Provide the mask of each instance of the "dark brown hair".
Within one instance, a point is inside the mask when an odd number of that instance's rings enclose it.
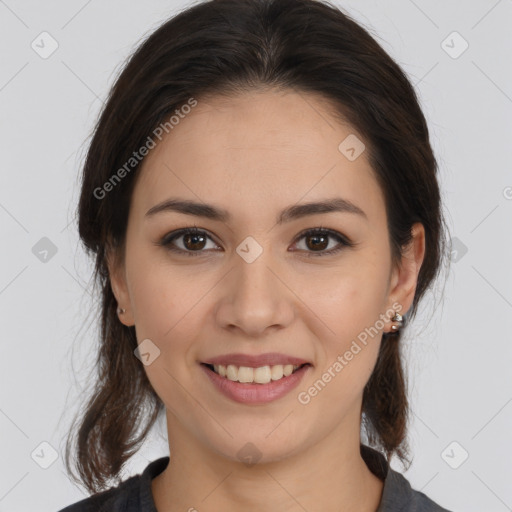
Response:
[[[317,0],[216,0],[195,4],[159,26],[131,55],[114,84],[94,130],[84,164],[78,212],[79,233],[86,250],[95,257],[94,279],[101,292],[101,333],[96,363],[98,374],[94,388],[77,425],[76,439],[71,431],[66,444],[66,468],[73,478],[94,493],[107,487],[111,479],[116,480],[125,462],[138,450],[164,406],[150,384],[142,365],[134,353],[137,343],[134,328],[119,323],[106,260],[110,246],[122,256],[131,196],[140,164],[136,165],[102,197],[97,193],[145,142],[157,127],[191,99],[217,95],[230,96],[257,88],[278,88],[318,94],[330,102],[334,115],[354,128],[364,139],[368,159],[385,196],[393,263],[399,264],[402,249],[410,242],[412,223],[422,222],[426,235],[426,253],[419,274],[413,305],[406,316],[407,323],[415,315],[418,303],[439,272],[446,246],[436,162],[429,140],[427,125],[414,90],[403,71],[366,30],[337,7]],[[363,398],[362,421],[369,443],[390,457],[395,453],[403,463],[408,461],[407,437],[408,403],[398,333],[384,334],[376,366],[365,388]],[[75,479],[69,460],[73,451],[79,479]]]

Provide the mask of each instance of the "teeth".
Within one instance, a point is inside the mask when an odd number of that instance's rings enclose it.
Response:
[[[237,381],[243,383],[253,383],[266,384],[272,381],[279,380],[285,376],[289,376],[294,371],[299,368],[299,365],[286,364],[288,365],[283,365],[265,366],[256,368],[246,367],[238,367],[234,365],[213,365],[214,371],[221,376],[233,381]]]

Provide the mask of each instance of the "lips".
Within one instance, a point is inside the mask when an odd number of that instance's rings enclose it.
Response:
[[[200,366],[203,374],[218,392],[232,401],[248,405],[261,405],[269,403],[284,397],[299,385],[302,380],[311,370],[311,365],[307,363],[303,365],[294,372],[277,380],[266,383],[244,383],[228,379],[216,373],[207,364],[201,363]]]
[[[264,366],[287,365],[296,365],[301,366],[307,364],[312,365],[310,362],[304,359],[279,353],[268,353],[257,355],[253,355],[238,353],[232,353],[218,356],[206,359],[201,363],[208,365],[222,365],[227,366],[231,364],[239,367],[243,366],[252,368],[256,368]]]

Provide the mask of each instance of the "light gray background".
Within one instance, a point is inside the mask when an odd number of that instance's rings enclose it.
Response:
[[[402,65],[416,86],[431,129],[432,141],[440,164],[443,193],[454,243],[454,259],[440,307],[429,298],[406,340],[412,410],[410,437],[414,463],[406,475],[414,487],[454,511],[502,512],[512,509],[511,463],[512,391],[511,379],[512,259],[512,174],[511,170],[512,98],[511,54],[512,0],[497,1],[353,0],[336,3],[367,27],[389,53]],[[78,175],[93,124],[118,70],[139,41],[173,13],[191,4],[180,1],[30,1],[0,0],[1,64],[0,68],[1,150],[0,218],[2,249],[0,256],[1,373],[0,400],[0,511],[54,511],[86,496],[66,479],[62,458],[65,435],[78,404],[80,390],[87,387],[88,369],[95,356],[96,327],[89,314],[91,266],[79,246],[73,216],[78,194]],[[126,477],[142,470],[150,460],[169,453],[162,424],[126,468]],[[49,32],[60,46],[48,59],[41,58],[30,46],[43,30]],[[42,263],[31,249],[45,236],[57,247],[57,253]],[[453,59],[463,43],[454,30],[468,42],[468,50]],[[449,466],[461,463],[465,451],[470,455],[456,470]],[[39,465],[52,462],[52,453],[58,458],[45,470]]]

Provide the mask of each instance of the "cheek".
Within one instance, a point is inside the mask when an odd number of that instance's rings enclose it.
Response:
[[[173,269],[169,264],[162,265],[154,261],[150,264],[136,266],[134,257],[130,283],[130,290],[134,312],[134,318],[138,342],[148,339],[159,349],[152,348],[154,354],[158,354],[149,365],[145,365],[144,369],[151,384],[167,407],[173,408],[193,409],[194,405],[180,384],[187,381],[190,368],[195,363],[190,356],[198,333],[198,326],[202,324],[196,316],[201,313],[201,295],[205,294],[205,287],[192,285],[199,281],[183,269]]]
[[[155,257],[154,252],[133,250],[127,258],[127,272],[135,322],[139,339],[150,338],[163,345],[167,339],[172,338],[176,339],[175,332],[186,327],[190,323],[185,321],[198,300],[198,287],[192,284],[198,280],[183,267],[174,268],[166,261]]]
[[[380,317],[385,311],[385,306],[387,287],[387,271],[386,262],[379,262],[376,253],[368,252],[352,259],[344,265],[325,273],[318,273],[313,282],[304,282],[309,291],[307,303],[311,311],[307,315],[304,309],[303,315],[310,322],[308,327],[318,341],[318,356],[321,366],[318,371],[321,375],[318,390],[313,388],[312,393],[318,393],[318,407],[329,407],[329,401],[334,400],[340,404],[353,403],[361,394],[374,368],[378,355],[384,325]],[[333,414],[343,414],[344,407],[333,409]],[[318,392],[325,384],[326,391]]]
[[[377,280],[377,274],[370,273],[367,268],[366,272],[353,271],[349,276],[340,276],[336,283],[332,277],[325,280],[324,293],[318,292],[314,298],[315,305],[311,308],[316,314],[309,314],[310,324],[308,328],[314,333],[317,340],[318,358],[320,365],[313,381],[302,387],[299,399],[300,404],[314,403],[308,411],[315,410],[327,421],[339,422],[360,398],[375,366],[380,346],[383,325],[380,316],[384,312],[381,307],[385,296],[385,284]]]
[[[155,365],[146,366],[145,370],[157,391],[169,388],[169,372],[180,382],[184,382],[187,378],[187,372],[196,367],[196,355],[198,343],[205,337],[204,332],[208,322],[214,322],[210,316],[211,309],[208,294],[219,280],[219,276],[204,266],[204,272],[196,265],[186,265],[172,264],[160,255],[150,254],[137,258],[134,251],[130,266],[127,259],[127,269],[131,271],[129,282],[138,342],[149,339],[158,347],[159,355]]]
[[[333,339],[342,344],[366,328],[374,325],[379,318],[386,300],[387,278],[386,268],[370,258],[366,259],[360,258],[357,263],[344,265],[326,272],[320,272],[313,276],[301,278],[301,295],[307,297],[305,301],[315,315],[309,315],[314,322],[321,325],[327,339]]]

